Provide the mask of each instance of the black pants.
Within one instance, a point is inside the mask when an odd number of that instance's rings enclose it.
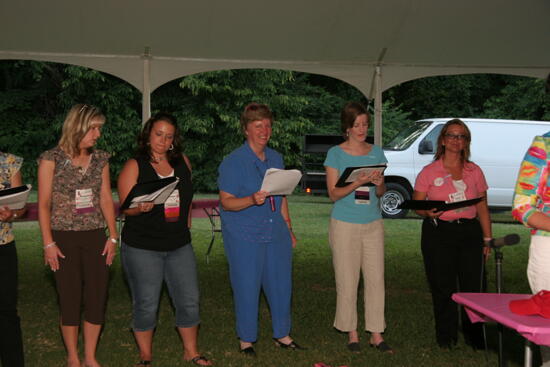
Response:
[[[52,230],[53,239],[66,258],[59,260],[59,270],[54,273],[58,295],[61,318],[61,325],[66,326],[79,326],[81,322],[81,314],[83,309],[84,319],[89,323],[100,325],[104,323],[104,319],[108,289],[109,268],[106,264],[106,256],[101,255],[107,240],[104,229],[83,231],[62,231]]]
[[[454,292],[481,292],[485,287],[485,277],[481,283],[483,237],[480,224],[477,220],[468,220],[460,223],[439,221],[436,226],[429,220],[423,220],[421,243],[425,269],[432,295],[435,322],[436,338],[438,343],[443,346],[456,344],[457,339],[458,317],[458,305],[450,298]],[[478,347],[482,347],[483,341],[481,323],[472,324],[462,308],[462,328],[466,342]]]
[[[3,367],[17,367],[24,366],[24,361],[22,336],[19,317],[17,313],[17,272],[18,272],[15,242],[11,242],[5,245],[0,245],[0,359]]]

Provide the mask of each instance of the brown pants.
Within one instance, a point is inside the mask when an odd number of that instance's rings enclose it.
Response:
[[[103,324],[107,296],[109,268],[106,264],[106,257],[101,255],[107,240],[104,229],[86,231],[52,231],[53,239],[65,257],[59,259],[60,269],[54,273],[57,287],[61,317],[61,324],[65,326],[79,326],[81,319],[81,309],[83,305],[85,321],[95,324]]]

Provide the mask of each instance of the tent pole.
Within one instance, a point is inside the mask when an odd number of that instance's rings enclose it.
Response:
[[[374,113],[374,141],[375,145],[382,146],[382,89],[381,74],[381,70],[380,66],[376,66],[375,73],[375,90]]]
[[[145,47],[143,58],[143,79],[142,102],[142,125],[148,120],[151,115],[151,82],[150,78],[151,66],[151,56],[149,47]]]

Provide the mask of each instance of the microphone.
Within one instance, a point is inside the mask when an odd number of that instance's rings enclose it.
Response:
[[[500,238],[492,239],[485,245],[489,247],[495,249],[503,247],[517,244],[520,240],[520,236],[517,234],[509,234],[505,236]]]

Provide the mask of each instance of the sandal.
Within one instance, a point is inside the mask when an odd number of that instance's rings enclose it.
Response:
[[[291,343],[285,344],[281,342],[276,338],[273,338],[274,341],[276,346],[282,348],[282,349],[297,350],[304,350],[308,349],[299,345],[294,341],[289,342]]]
[[[152,362],[149,360],[141,360],[134,366],[152,366]]]
[[[383,341],[378,344],[377,345],[372,343],[371,344],[370,343],[371,347],[375,347],[378,350],[383,353],[393,354],[394,352],[394,350],[384,341]]]
[[[208,364],[198,363],[201,362],[209,363],[210,362],[205,356],[199,355],[188,361],[196,365],[201,366],[209,366],[212,364]]]

